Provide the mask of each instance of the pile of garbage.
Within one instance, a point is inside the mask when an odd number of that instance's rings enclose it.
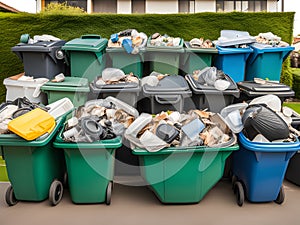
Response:
[[[100,86],[110,84],[130,83],[139,83],[139,79],[133,73],[127,74],[125,74],[122,70],[115,68],[107,68],[102,71],[102,75],[96,79],[96,86]]]
[[[84,105],[75,110],[71,118],[67,120],[66,125],[64,129],[63,136],[64,141],[69,142],[93,142],[101,140],[110,139],[114,138],[117,136],[122,136],[126,128],[128,128],[139,115],[138,111],[134,108],[123,102],[113,97],[110,96],[104,99],[99,99],[87,101]]]
[[[202,37],[200,38],[194,38],[189,41],[189,45],[193,48],[210,48],[214,47],[214,45],[211,40],[207,39],[205,41]]]
[[[147,85],[152,86],[157,86],[160,80],[161,80],[167,76],[169,76],[169,74],[162,74],[158,72],[154,71],[152,71],[149,76],[143,77],[141,80],[141,86],[143,86],[147,84]]]
[[[181,38],[177,37],[171,37],[166,34],[162,35],[159,33],[155,33],[151,36],[150,45],[154,46],[163,47],[175,47],[180,46],[181,42]]]
[[[284,47],[289,46],[289,44],[283,41],[281,41],[281,37],[278,36],[273,34],[272,32],[268,32],[266,33],[260,33],[254,38],[256,38],[256,42],[262,44],[269,45],[273,47]]]
[[[125,138],[129,140],[133,148],[137,147],[144,148],[150,152],[155,152],[167,147],[176,147],[180,146],[182,147],[197,146],[220,147],[224,147],[234,145],[236,142],[236,136],[233,134],[220,115],[215,113],[198,110],[192,110],[185,114],[174,111],[162,112],[154,116],[150,114],[143,113],[129,126],[125,132]]]
[[[108,42],[108,47],[115,48],[117,48],[124,47],[127,53],[132,54],[137,54],[140,50],[142,48],[146,46],[147,40],[147,36],[144,32],[139,32],[135,29],[128,29],[121,31],[118,33],[112,34]]]
[[[61,39],[54,36],[45,34],[41,35],[34,35],[34,36],[32,39],[29,34],[23,34],[22,36],[21,34],[20,41],[21,43],[32,44],[39,42],[45,42],[60,41]]]
[[[220,113],[222,117],[224,117],[227,124],[233,132],[238,133],[242,131],[249,140],[255,142],[291,142],[295,141],[295,137],[300,135],[299,131],[292,127],[292,116],[294,115],[294,111],[290,108],[281,106],[281,101],[278,96],[270,94],[271,95],[267,95],[255,98],[248,103],[244,103],[234,104],[224,108]]]
[[[226,76],[224,72],[221,70],[217,70],[217,68],[215,67],[205,67],[205,68],[201,70],[197,70],[193,71],[193,75],[192,76],[194,80],[203,85],[211,86],[216,88],[218,90],[223,91],[229,88],[229,87],[231,83],[227,80],[226,81]]]

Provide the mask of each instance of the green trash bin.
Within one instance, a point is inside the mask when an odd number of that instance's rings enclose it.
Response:
[[[179,46],[155,46],[150,44],[151,40],[150,36],[147,43],[146,52],[146,59],[149,63],[149,67],[150,71],[155,71],[164,74],[179,74],[180,64],[180,57],[182,53],[184,53],[183,43],[183,39],[180,40],[180,42]]]
[[[106,52],[110,60],[110,67],[115,68],[117,68],[123,70],[125,74],[128,74],[132,72],[132,73],[140,78],[144,77],[143,76],[144,53],[145,52],[144,48],[140,49],[138,54],[131,54],[127,53],[123,47],[106,47]]]
[[[52,205],[55,205],[59,203],[62,197],[63,191],[63,184],[65,173],[64,157],[60,150],[53,147],[52,142],[64,121],[64,117],[60,117],[56,122],[55,128],[49,135],[44,138],[41,137],[33,141],[27,141],[14,134],[4,134],[0,135],[0,141],[4,154],[7,169],[8,177],[11,183],[6,192],[6,201],[9,206],[15,205],[19,200],[24,201],[42,201],[48,198]]]
[[[103,70],[106,66],[106,62],[105,51],[108,41],[107,39],[103,38],[99,35],[84,35],[79,38],[74,39],[66,43],[62,48],[66,53],[68,62],[70,66],[70,72],[72,77],[78,77],[87,78],[91,82],[97,76],[101,75]]]
[[[88,80],[86,78],[72,77],[65,77],[65,80],[62,82],[52,82],[50,81],[43,85],[41,88],[42,91],[47,94],[48,102],[48,104],[50,104],[65,97],[69,98],[75,107],[78,107],[84,104],[87,100],[89,92],[90,92]]]
[[[157,152],[149,152],[144,149],[134,149],[132,153],[138,155],[140,160],[141,174],[152,190],[162,203],[198,203],[205,195],[221,178],[223,174],[226,158],[234,151],[239,149],[238,144],[230,147],[216,148],[210,148],[201,146],[189,147],[170,147]]]
[[[218,53],[218,50],[215,48],[194,48],[190,46],[189,42],[184,42],[184,53],[181,58],[181,67],[183,71],[184,74],[193,74],[193,71],[197,70],[201,70],[205,68],[206,67],[211,67],[212,65],[212,59],[214,55]]]
[[[122,145],[122,140],[120,136],[113,139],[99,141],[91,143],[78,143],[64,142],[62,137],[63,129],[57,136],[53,144],[56,148],[60,148],[64,150],[68,176],[68,181],[71,198],[74,203],[101,203],[105,202],[108,206],[110,204],[113,181],[115,154],[115,150]]]

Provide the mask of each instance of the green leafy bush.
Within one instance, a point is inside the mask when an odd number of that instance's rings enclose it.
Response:
[[[66,14],[64,15],[72,14],[76,14],[85,13],[85,12],[82,8],[78,7],[71,6],[67,5],[67,2],[61,3],[56,3],[50,2],[41,13],[44,14]]]

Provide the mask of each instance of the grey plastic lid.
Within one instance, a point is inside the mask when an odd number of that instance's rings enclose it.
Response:
[[[161,93],[167,93],[165,92],[180,94],[183,92],[184,92],[190,91],[188,84],[184,78],[184,77],[177,75],[171,75],[165,77],[161,80],[159,82],[157,86],[152,86],[145,84],[143,87],[143,91],[146,93],[158,94]]]
[[[31,44],[24,43],[20,43],[13,47],[12,46],[12,51],[15,52],[51,52],[53,48],[57,49],[58,47],[62,47],[66,42],[62,40],[58,41],[42,41]]]
[[[244,90],[254,91],[259,92],[287,92],[291,91],[291,88],[288,86],[280,83],[272,82],[268,82],[265,84],[260,84],[253,81],[243,81],[245,82],[240,82],[238,83],[238,87],[243,89]]]
[[[131,83],[110,84],[102,85],[96,85],[95,81],[94,81],[90,83],[90,88],[93,93],[100,93],[117,92],[140,92],[140,88],[139,84],[133,82]]]

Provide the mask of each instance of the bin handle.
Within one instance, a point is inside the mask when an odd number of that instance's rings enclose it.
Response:
[[[174,104],[178,103],[181,99],[181,95],[155,95],[155,99],[158,103],[163,104]]]
[[[82,34],[81,39],[101,39],[101,35],[93,34],[88,34],[87,35],[83,35]]]

